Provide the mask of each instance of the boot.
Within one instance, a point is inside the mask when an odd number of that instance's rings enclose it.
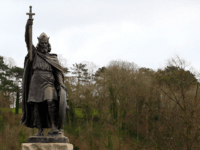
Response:
[[[39,113],[39,104],[37,103],[33,104],[35,105],[34,108],[34,114],[35,118],[34,116],[35,120],[37,129],[38,127],[38,133],[34,136],[43,136],[44,134],[43,135],[43,130],[41,122],[41,119]]]
[[[51,122],[52,126],[52,130],[51,133],[57,133],[60,131],[56,128],[55,121],[55,104],[53,100],[49,101],[48,102],[48,109]]]
[[[38,133],[34,136],[44,136],[43,132],[43,128],[38,128]]]

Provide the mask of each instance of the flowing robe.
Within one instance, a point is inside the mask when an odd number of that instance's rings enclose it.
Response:
[[[37,127],[36,121],[37,117],[36,119],[33,112],[34,110],[34,102],[38,102],[40,103],[39,108],[40,119],[42,122],[42,128],[50,128],[51,124],[46,100],[50,98],[51,99],[58,100],[58,89],[55,87],[59,87],[64,81],[64,77],[61,66],[59,64],[57,59],[57,55],[53,54],[46,55],[40,52],[33,46],[33,61],[30,61],[29,56],[29,52],[25,58],[24,67],[24,69],[22,87],[22,106],[23,114],[21,119],[21,123],[26,126],[29,127],[34,128],[32,127]],[[34,73],[34,71],[42,68],[47,72],[51,72],[43,75],[43,77],[40,74],[38,75]],[[37,63],[38,59],[44,63],[38,63],[41,65],[39,68]],[[56,103],[56,108],[58,113],[58,103]],[[42,78],[45,76],[46,76],[46,80]],[[55,121],[56,125],[58,124],[57,120]],[[45,69],[50,68],[49,70],[45,70]],[[55,115],[58,116],[57,112]],[[49,83],[47,82],[52,81]]]

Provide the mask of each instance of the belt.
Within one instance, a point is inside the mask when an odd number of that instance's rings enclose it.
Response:
[[[34,74],[48,74],[46,73],[51,74],[52,74],[52,71],[42,70],[34,70]]]

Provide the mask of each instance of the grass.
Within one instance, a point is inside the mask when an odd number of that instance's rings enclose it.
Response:
[[[0,108],[0,111],[3,112],[11,112],[15,114],[15,108]],[[17,113],[22,114],[22,110],[23,109],[19,108],[19,112]]]
[[[22,114],[22,110],[23,109],[19,108],[18,114]],[[12,111],[12,113],[15,113],[15,108],[13,108]]]
[[[9,112],[13,110],[10,108],[0,108],[0,112]]]

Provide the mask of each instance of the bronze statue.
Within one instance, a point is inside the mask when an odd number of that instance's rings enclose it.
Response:
[[[67,103],[67,90],[64,84],[64,75],[61,67],[58,61],[56,54],[50,54],[51,50],[51,46],[49,42],[49,37],[43,32],[38,38],[38,43],[36,47],[32,44],[32,27],[33,21],[32,16],[33,14],[30,5],[30,13],[26,13],[29,15],[29,19],[27,21],[25,29],[25,40],[27,47],[28,53],[26,57],[25,56],[24,67],[22,93],[22,106],[23,114],[21,120],[22,124],[28,127],[34,128],[34,127],[38,128],[38,132],[35,136],[43,136],[43,128],[52,128],[52,131],[48,134],[54,134],[58,133],[63,123],[65,116],[67,110],[70,109]]]

